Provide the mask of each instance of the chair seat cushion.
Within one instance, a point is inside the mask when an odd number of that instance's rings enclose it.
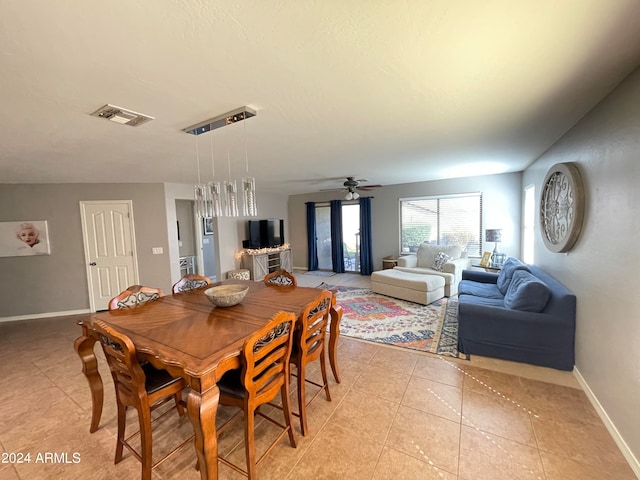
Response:
[[[221,395],[231,396],[239,399],[243,398],[245,394],[245,389],[241,379],[242,369],[235,369],[229,371],[224,374],[217,384]]]
[[[167,386],[182,380],[181,378],[174,378],[165,370],[157,369],[150,363],[140,364],[146,376],[145,387],[149,395]]]

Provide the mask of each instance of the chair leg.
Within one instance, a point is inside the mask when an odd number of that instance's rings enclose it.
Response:
[[[152,455],[151,417],[150,411],[148,408],[143,410],[138,410],[138,414],[140,429],[140,433],[141,449],[140,453],[142,458],[142,480],[151,480],[151,474],[153,462]]]
[[[298,403],[298,407],[300,420],[301,432],[305,437],[308,430],[306,414],[306,406],[305,375],[305,367],[302,361],[297,367],[297,383]]]
[[[180,417],[183,417],[185,412],[184,413],[184,408],[181,402],[182,398],[181,397],[181,392],[179,392],[175,394],[174,398],[177,410]]]
[[[127,408],[117,399],[117,441],[114,464],[118,464],[122,460],[123,454],[124,439],[126,424],[126,412]]]
[[[321,372],[323,380],[323,383],[327,401],[331,401],[331,397],[330,395],[327,375],[326,366],[326,362],[325,351],[323,347],[320,356],[320,360]]]
[[[288,428],[288,432],[290,443],[293,448],[297,448],[295,436],[293,429],[293,423],[289,397],[290,393],[289,389],[289,385],[286,381],[281,388],[281,392],[283,411],[285,422]]]
[[[245,443],[246,465],[249,480],[255,480],[256,478],[255,438],[254,430],[255,426],[255,412],[245,409],[245,414],[246,416],[244,424],[245,432]]]

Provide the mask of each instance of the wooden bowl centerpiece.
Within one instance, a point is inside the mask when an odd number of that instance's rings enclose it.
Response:
[[[204,293],[211,303],[218,307],[230,307],[239,304],[245,296],[249,289],[249,286],[233,284],[231,285],[222,285],[209,288],[204,291]]]

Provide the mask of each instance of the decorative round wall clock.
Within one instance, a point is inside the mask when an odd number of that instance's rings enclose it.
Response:
[[[557,253],[567,252],[573,247],[581,232],[585,208],[584,189],[580,172],[574,163],[561,163],[551,166],[544,180],[542,189],[539,214],[542,238],[547,248],[551,251]]]

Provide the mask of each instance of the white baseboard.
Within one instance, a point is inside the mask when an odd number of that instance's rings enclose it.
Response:
[[[0,323],[5,322],[20,321],[24,320],[45,318],[74,315],[91,313],[91,309],[81,309],[83,310],[62,311],[56,312],[52,312],[36,314],[32,314],[16,316],[4,317],[0,317]]]
[[[625,458],[637,477],[640,478],[640,463],[633,453],[597,398],[578,369],[574,367],[574,375],[593,406]]]

